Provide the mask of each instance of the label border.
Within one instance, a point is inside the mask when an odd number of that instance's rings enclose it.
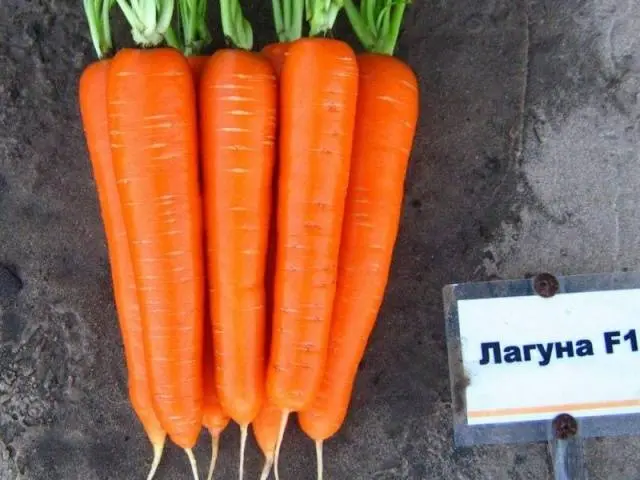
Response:
[[[468,425],[465,392],[469,381],[464,372],[460,337],[459,320],[457,304],[458,300],[513,297],[537,295],[534,288],[534,277],[527,279],[451,284],[442,288],[445,316],[445,329],[447,345],[454,428],[454,442],[457,447],[465,447],[474,445],[516,443],[546,441],[551,437],[551,421],[529,421],[475,425]],[[640,288],[640,272],[617,272],[608,274],[591,274],[567,276],[556,276],[559,284],[557,295],[570,293],[621,290]],[[624,436],[640,434],[640,413],[596,416],[577,417],[580,437]]]

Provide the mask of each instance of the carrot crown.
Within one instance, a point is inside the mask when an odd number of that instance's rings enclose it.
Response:
[[[222,25],[225,38],[233,45],[238,48],[249,50],[253,49],[253,32],[250,24],[243,14],[240,2],[239,0],[220,0]]]
[[[306,18],[310,27],[310,35],[313,36],[324,34],[333,28],[333,26],[340,11],[343,7],[344,0],[305,0],[306,4]]]
[[[290,42],[299,39],[302,35],[302,27],[304,11],[304,6],[305,0],[272,0],[274,21],[279,42]]]
[[[133,38],[136,43],[143,46],[155,46],[162,42],[167,31],[170,26],[174,10],[175,0],[116,0],[127,20],[131,28]]]
[[[165,39],[169,45],[182,51],[186,55],[193,55],[199,53],[203,47],[210,43],[212,39],[206,22],[207,10],[207,0],[178,0],[178,7],[176,13],[176,27],[171,26],[166,30]]]
[[[395,49],[401,26],[404,13],[409,0],[360,0],[360,9],[355,5],[353,0],[343,0],[346,13],[353,28],[360,41],[366,49],[372,52],[381,54],[392,55]]]
[[[115,0],[84,0],[84,9],[88,22],[93,45],[99,59],[102,59],[112,48],[112,43],[109,14]]]

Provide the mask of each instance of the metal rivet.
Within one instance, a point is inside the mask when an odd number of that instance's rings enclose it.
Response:
[[[561,414],[554,418],[552,425],[556,439],[560,439],[565,440],[572,437],[576,435],[578,430],[578,425],[576,419],[572,416],[568,414]]]
[[[542,297],[547,298],[553,297],[557,293],[559,289],[559,283],[557,279],[554,275],[547,273],[543,273],[538,275],[534,279],[534,289],[536,293]]]

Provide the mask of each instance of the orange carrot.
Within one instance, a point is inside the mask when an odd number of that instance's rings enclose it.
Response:
[[[149,480],[153,478],[161,460],[166,434],[153,410],[148,374],[146,368],[141,319],[128,241],[114,172],[107,120],[107,77],[109,66],[109,60],[101,60],[88,66],[82,73],[79,84],[79,98],[81,117],[96,186],[101,214],[106,237],[117,314],[124,347],[128,381],[129,397],[133,408],[141,422],[153,446],[154,456],[148,476]],[[106,52],[112,48],[109,27],[109,12],[112,2],[92,2],[85,2],[85,8],[95,48],[99,58],[103,58]]]
[[[110,65],[107,84],[108,118],[114,165],[130,248],[141,311],[146,362],[150,374],[153,405],[162,425],[174,442],[185,449],[190,458],[195,478],[198,474],[191,451],[201,430],[203,389],[202,381],[204,277],[203,268],[201,204],[199,194],[197,128],[195,93],[190,67],[184,56],[173,49],[160,48],[152,50],[124,49],[117,53]]]
[[[209,293],[214,345],[217,389],[222,408],[241,427],[240,463],[239,474],[242,479],[248,426],[258,414],[264,399],[266,303],[265,286],[265,272],[271,210],[271,193],[274,162],[277,86],[274,72],[268,61],[260,55],[249,51],[252,47],[251,28],[243,18],[230,17],[230,11],[241,9],[236,0],[221,0],[223,31],[236,47],[217,51],[207,63],[201,77],[199,102],[202,154]]]
[[[153,477],[161,458],[166,435],[154,413],[145,361],[140,313],[129,249],[114,173],[107,124],[107,83],[108,61],[104,60],[87,66],[81,77],[79,88],[80,106],[84,130],[99,198],[99,203],[107,242],[115,300],[121,334],[123,339],[128,377],[129,396],[134,410],[139,418],[153,446],[154,458],[148,478]]]
[[[336,40],[314,38],[299,40],[292,44],[281,74],[280,130],[279,151],[280,170],[278,182],[277,243],[272,340],[267,381],[268,398],[273,405],[283,410],[280,433],[275,456],[276,477],[278,477],[278,457],[289,412],[302,410],[310,404],[320,386],[327,353],[330,322],[334,299],[340,238],[349,171],[357,94],[358,74],[355,54],[347,44]]]
[[[212,480],[218,455],[219,445],[219,437],[229,423],[229,417],[224,411],[221,405],[216,391],[215,374],[215,361],[213,345],[213,340],[211,328],[211,321],[206,318],[204,329],[203,385],[203,413],[202,424],[208,431],[211,437],[211,456],[207,478],[207,480]],[[194,79],[194,84],[198,87],[201,76],[209,56],[198,55],[187,57]]]
[[[339,271],[330,337],[329,354],[321,389],[317,392],[314,403],[298,414],[299,422],[304,432],[316,442],[318,457],[318,477],[322,478],[322,442],[337,432],[346,416],[356,373],[383,299],[402,209],[405,176],[417,122],[419,97],[416,77],[409,66],[382,51],[358,55],[359,77],[359,88],[351,170],[340,251]],[[392,7],[389,13],[398,15]]]

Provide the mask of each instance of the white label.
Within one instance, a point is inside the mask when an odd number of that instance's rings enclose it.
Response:
[[[469,385],[466,390],[467,422],[471,425],[553,419],[558,413],[568,413],[576,417],[615,415],[640,412],[640,322],[640,289],[558,294],[550,299],[533,296],[463,300],[457,302],[463,362]]]

